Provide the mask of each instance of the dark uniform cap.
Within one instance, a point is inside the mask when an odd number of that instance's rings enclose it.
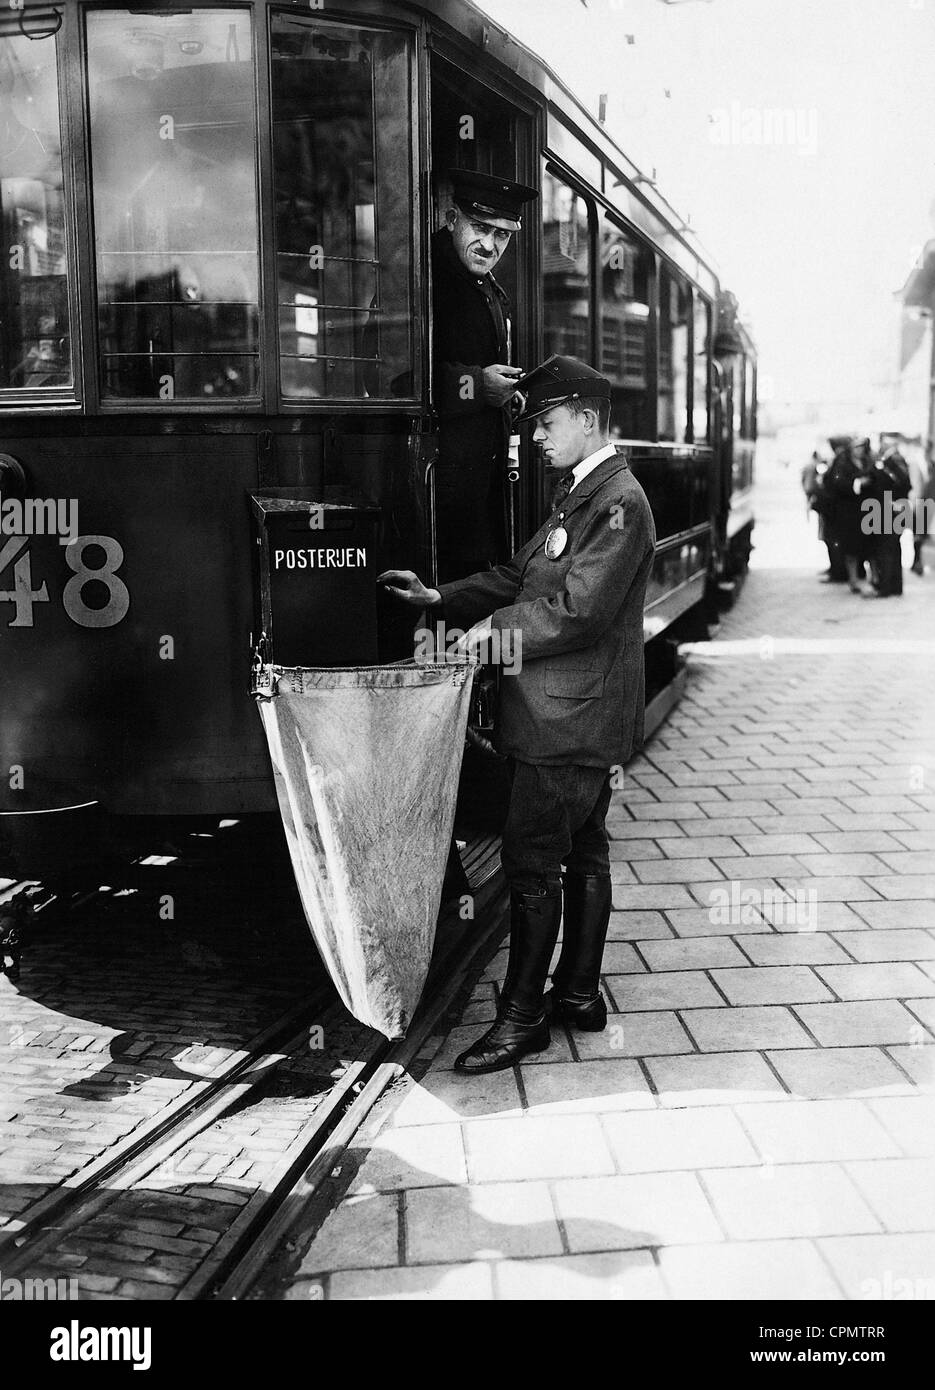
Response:
[[[611,399],[611,384],[608,379],[582,361],[572,357],[553,355],[517,381],[516,389],[524,398],[522,413],[514,418],[514,424],[531,419],[575,398]]]
[[[446,176],[451,183],[453,200],[461,210],[470,216],[510,231],[518,231],[521,227],[521,211],[523,204],[538,197],[538,190],[495,176],[464,170],[448,170]]]

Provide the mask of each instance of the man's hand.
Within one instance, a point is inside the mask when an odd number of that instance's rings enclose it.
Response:
[[[511,397],[517,381],[523,374],[522,369],[502,364],[493,364],[483,369],[483,389],[485,401],[492,406],[502,407]]]
[[[438,589],[426,587],[413,571],[387,570],[377,577],[377,583],[384,586],[388,591],[410,605],[421,608],[440,605],[442,601]]]

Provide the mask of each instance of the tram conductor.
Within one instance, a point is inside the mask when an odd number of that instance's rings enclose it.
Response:
[[[523,205],[538,197],[537,190],[499,177],[455,169],[447,174],[452,192],[445,223],[432,237],[434,403],[439,419],[439,457],[435,467],[436,527],[439,579],[458,579],[503,558],[505,553],[504,482],[510,435],[509,403],[522,372],[512,364],[512,334],[509,299],[493,273],[515,233],[521,229]]]
[[[526,398],[520,421],[531,421],[550,476],[558,479],[549,520],[506,564],[428,589],[412,571],[388,571],[378,579],[401,599],[451,626],[469,627],[465,647],[482,652],[494,632],[510,632],[521,659],[502,681],[496,740],[512,766],[512,789],[500,855],[512,899],[508,966],[495,1024],[456,1060],[456,1070],[472,1073],[494,1072],[550,1045],[549,1016],[590,1032],[604,1029],[607,1013],[598,982],[611,909],[611,880],[605,819],[611,796],[610,775],[642,740],[644,700],[643,606],[655,548],[655,526],[645,493],[610,439],[610,381],[576,358],[553,356],[518,383]],[[563,946],[547,999],[543,993],[564,912]]]

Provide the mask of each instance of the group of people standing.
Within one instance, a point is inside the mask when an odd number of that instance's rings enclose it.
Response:
[[[901,537],[904,526],[897,521],[911,506],[910,497],[921,498],[927,487],[928,473],[921,447],[899,433],[882,437],[879,451],[874,450],[868,437],[834,436],[829,439],[832,456],[830,462],[816,450],[802,472],[802,482],[809,508],[819,516],[819,534],[828,551],[829,566],[822,579],[830,583],[847,583],[853,593],[880,598],[903,594]],[[913,526],[913,572],[921,576],[924,571],[921,552],[926,529]]]

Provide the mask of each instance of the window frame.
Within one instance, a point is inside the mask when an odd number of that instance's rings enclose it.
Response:
[[[96,0],[73,7],[75,30],[76,99],[80,104],[82,139],[74,142],[76,153],[80,144],[80,175],[76,168],[76,191],[84,257],[80,278],[87,297],[81,322],[88,387],[84,413],[97,416],[252,415],[266,414],[271,404],[265,394],[264,363],[268,354],[268,317],[263,300],[264,285],[263,196],[260,174],[263,140],[261,99],[261,27],[256,17],[267,9],[266,0],[192,0],[183,8],[193,11],[239,10],[249,15],[254,66],[253,107],[256,129],[256,156],[254,168],[254,185],[257,195],[258,316],[257,320],[258,392],[249,396],[208,399],[175,399],[160,401],[144,397],[105,399],[102,392],[103,376],[101,350],[94,207],[92,179],[90,103],[88,77],[87,16],[94,11],[109,13],[121,8],[135,8],[126,0],[116,5]],[[150,7],[156,13],[172,13],[155,4]]]
[[[269,338],[263,359],[267,369],[262,372],[270,411],[284,416],[354,410],[411,415],[424,412],[428,398],[423,300],[425,290],[423,232],[421,161],[423,134],[423,52],[425,44],[424,24],[398,18],[377,2],[369,5],[366,13],[349,13],[341,8],[298,10],[282,0],[260,0],[255,9],[263,12],[262,56],[257,35],[257,80],[261,89],[258,103],[261,148],[260,169],[261,316]],[[282,392],[282,365],[279,347],[279,290],[276,257],[272,111],[272,22],[275,13],[322,23],[401,33],[409,38],[409,80],[410,184],[411,190],[409,303],[413,321],[411,335],[414,392],[411,396],[373,398],[357,396],[287,397]]]
[[[588,330],[587,334],[588,352],[591,363],[599,360],[601,321],[601,294],[597,268],[599,257],[598,233],[599,229],[598,204],[593,191],[559,160],[547,152],[543,159],[540,178],[539,236],[543,251],[541,276],[542,294],[541,325],[543,353],[547,326],[544,262],[545,236],[544,208],[541,199],[541,187],[546,174],[550,175],[582,199],[587,214],[588,228]]]
[[[714,330],[714,303],[695,285],[691,283],[692,299],[691,369],[692,387],[692,395],[689,417],[691,441],[699,447],[712,447],[713,425],[713,395],[712,372]],[[706,432],[704,439],[696,439],[694,426],[695,416],[695,388],[697,384],[697,350],[697,338],[696,333],[697,323],[696,308],[699,304],[706,310],[707,320],[707,331],[705,343],[706,360],[705,375]]]
[[[639,252],[647,257],[647,305],[649,311],[646,330],[645,363],[646,371],[645,422],[651,424],[651,431],[636,438],[640,442],[656,442],[658,438],[658,295],[659,267],[657,250],[650,240],[623,217],[614,207],[601,207],[600,232],[609,227],[620,233],[638,248]],[[604,315],[603,274],[596,282],[599,354],[594,360],[599,370],[604,371],[603,319]]]
[[[44,411],[60,414],[82,412],[85,380],[84,335],[79,290],[82,272],[79,255],[80,243],[75,194],[80,185],[73,171],[73,154],[80,142],[74,138],[76,130],[72,76],[75,66],[75,53],[72,43],[77,12],[73,7],[65,7],[61,25],[54,35],[36,41],[54,43],[59,130],[61,153],[63,225],[66,263],[66,298],[69,328],[69,350],[72,381],[68,386],[24,387],[0,386],[0,415],[38,413]]]
[[[693,380],[694,376],[694,330],[693,299],[696,289],[694,282],[681,268],[663,256],[658,256],[653,309],[656,322],[655,346],[656,356],[655,441],[668,447],[683,448],[692,445]],[[682,438],[662,439],[659,425],[660,404],[663,398],[660,388],[663,378],[661,368],[662,337],[661,326],[663,321],[661,297],[664,275],[684,292],[687,306],[685,372],[685,415]],[[673,372],[671,380],[673,400],[675,395],[675,377]],[[669,327],[675,327],[669,319]]]
[[[91,183],[90,104],[88,86],[87,15],[134,7],[126,0],[115,6],[99,0],[84,3],[63,5],[63,24],[55,37],[63,172],[68,292],[73,386],[26,390],[0,388],[0,414],[66,413],[89,416],[314,416],[356,412],[387,415],[424,415],[428,408],[427,327],[422,307],[427,283],[427,239],[421,222],[426,193],[421,172],[423,150],[427,148],[428,112],[426,69],[429,48],[426,20],[418,15],[400,18],[397,8],[385,0],[369,0],[365,14],[338,7],[326,10],[297,10],[285,0],[189,0],[186,11],[238,10],[248,15],[253,49],[253,109],[256,133],[257,254],[258,258],[257,392],[249,397],[155,400],[149,398],[103,399],[94,210]],[[273,12],[317,22],[403,33],[409,44],[409,107],[411,202],[409,231],[412,250],[409,280],[414,391],[409,397],[377,398],[340,396],[287,399],[281,392],[273,191],[271,31]],[[149,7],[157,14],[163,8],[154,3]]]
[[[743,393],[744,401],[743,419],[744,425],[744,438],[755,442],[757,435],[757,403],[756,380],[757,370],[755,357],[746,349],[743,356],[744,364]]]

